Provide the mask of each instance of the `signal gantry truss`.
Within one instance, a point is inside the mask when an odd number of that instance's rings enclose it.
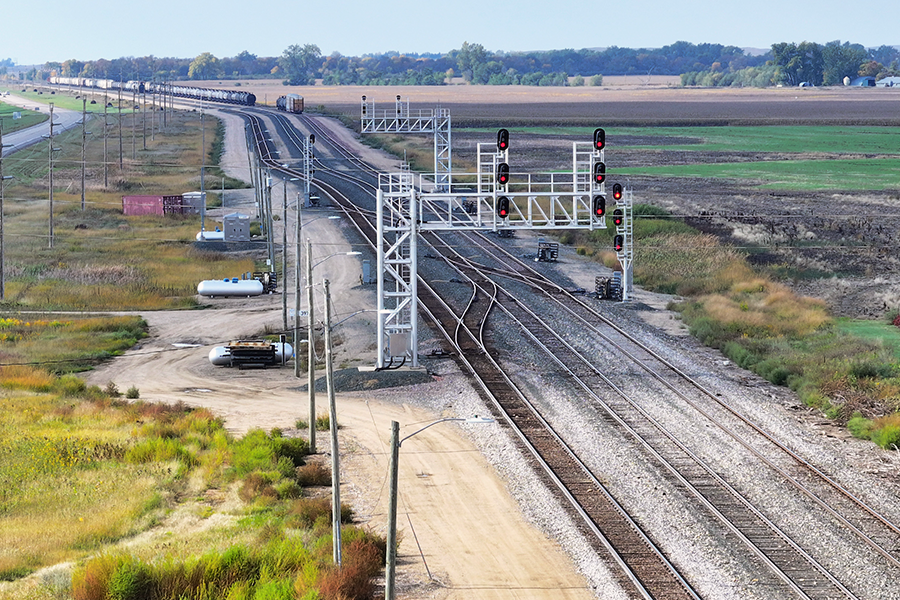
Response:
[[[397,95],[394,110],[376,110],[374,100],[369,100],[366,95],[361,97],[361,133],[434,133],[434,180],[439,189],[450,189],[452,167],[451,132],[451,118],[449,110],[440,108],[411,110],[408,102],[402,103],[401,96]]]
[[[376,204],[378,233],[378,299],[379,331],[377,368],[389,368],[399,358],[417,367],[417,235],[419,231],[479,231],[575,229],[607,229],[604,150],[605,133],[599,128],[593,144],[573,142],[573,167],[570,173],[517,173],[508,171],[509,144],[501,129],[497,145],[478,144],[478,169],[476,173],[447,174],[443,181],[435,174],[392,173],[380,175]],[[631,291],[632,235],[632,191],[616,184],[616,251],[623,270],[623,301],[629,300]]]

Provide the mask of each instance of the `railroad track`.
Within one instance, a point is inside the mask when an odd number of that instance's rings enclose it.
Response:
[[[792,595],[802,598],[853,598],[857,597],[730,484],[598,369],[584,354],[555,333],[553,325],[526,308],[526,303],[501,288],[496,278],[507,278],[547,292],[565,313],[617,349],[633,363],[734,440],[855,535],[892,567],[900,566],[895,552],[900,543],[900,528],[737,411],[595,310],[482,236],[472,235],[469,242],[483,245],[483,255],[504,258],[489,268],[448,252],[439,239],[431,244],[471,282],[472,294],[466,306],[451,308],[427,282],[420,281],[420,302],[474,378],[538,462],[544,466],[545,473],[584,520],[599,546],[621,567],[620,583],[637,598],[695,598],[699,597],[663,554],[556,433],[492,358],[483,335],[491,309],[501,305],[508,318],[513,318],[593,401],[605,418],[634,438],[669,473],[671,480],[692,496],[753,554],[755,563],[770,571]],[[337,187],[324,183],[324,188],[374,247],[371,210],[346,205]],[[368,168],[357,164],[349,175],[320,162],[318,168],[373,194],[376,186]],[[324,142],[330,136],[305,116],[302,121]],[[597,392],[600,388],[617,390],[615,401]],[[269,149],[262,134],[260,156],[268,156]]]

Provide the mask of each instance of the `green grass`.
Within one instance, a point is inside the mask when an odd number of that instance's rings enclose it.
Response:
[[[687,177],[741,179],[756,183],[763,189],[828,190],[869,190],[900,189],[900,158],[873,159],[795,160],[640,167],[615,169],[615,175],[649,175],[663,177]]]
[[[114,356],[131,347],[140,339],[146,336],[147,324],[139,317],[107,317],[81,318],[76,316],[50,317],[46,315],[21,313],[9,314],[0,313],[0,351],[4,356],[3,365],[35,365],[44,367],[47,371],[59,374],[76,372],[87,369],[98,361]]]
[[[60,92],[53,88],[53,93],[45,87],[30,85],[0,85],[0,92],[8,91],[13,95],[46,104],[52,103],[58,107],[79,112],[83,110],[83,103],[81,99],[76,99],[76,96],[87,97],[88,104],[87,108],[88,112],[103,113],[103,106],[102,101],[103,95],[101,90],[84,90],[64,89]],[[122,114],[131,113],[133,105],[131,92],[122,91]],[[118,92],[110,89],[108,97],[113,106],[108,109],[111,114],[118,114]],[[89,104],[92,99],[96,100],[96,104]],[[33,92],[36,86],[39,92]],[[22,92],[23,87],[28,91]]]
[[[729,127],[722,127],[606,128],[608,153],[610,157],[618,149],[666,150],[685,152],[684,161],[690,162],[692,153],[763,153],[796,154],[796,159],[731,162],[625,168],[616,168],[610,175],[647,175],[663,177],[725,178],[749,181],[763,189],[821,190],[848,189],[869,190],[900,189],[900,127],[798,126]],[[580,137],[585,142],[591,142],[593,129],[574,127],[510,128],[513,147],[516,132],[545,135],[571,135]],[[616,146],[616,136],[626,140],[629,135],[650,141],[640,145]],[[479,128],[470,130],[496,134],[496,129]],[[821,158],[808,158],[810,153],[821,154]]]
[[[885,347],[890,349],[895,359],[900,363],[900,327],[878,321],[841,318],[836,320],[836,328],[840,331]]]
[[[27,128],[45,121],[49,118],[49,114],[23,109],[19,107],[0,102],[0,120],[2,120],[2,130],[4,134],[11,133],[18,130]],[[13,113],[19,113],[22,117],[18,119],[13,119]]]

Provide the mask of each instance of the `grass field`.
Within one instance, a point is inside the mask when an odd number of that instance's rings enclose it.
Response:
[[[18,130],[27,128],[45,121],[50,117],[47,114],[23,109],[19,107],[0,102],[0,122],[2,122],[2,129],[3,133],[11,133]],[[14,113],[20,114],[22,118],[14,119]]]
[[[109,152],[104,159],[103,120],[92,121],[85,166],[87,183],[84,208],[81,203],[81,133],[76,130],[56,136],[54,144],[59,147],[54,168],[53,244],[50,248],[49,226],[50,222],[47,148],[43,143],[30,147],[4,159],[4,173],[16,176],[5,185],[5,266],[7,307],[50,310],[86,310],[185,308],[195,306],[196,284],[203,279],[218,278],[258,270],[252,258],[231,259],[228,255],[195,250],[193,242],[200,225],[200,217],[182,215],[126,217],[122,214],[122,196],[128,194],[175,195],[198,189],[201,158],[199,115],[181,111],[171,118],[166,130],[152,137],[144,151],[140,132],[133,147],[130,139],[123,139],[123,155],[119,166],[118,126],[111,118],[107,135]],[[216,146],[216,135],[224,132],[208,123],[206,155]],[[130,138],[130,115],[125,115],[123,138]],[[104,161],[109,185],[104,187]]]
[[[663,177],[723,178],[744,180],[758,185],[760,189],[804,190],[809,191],[842,190],[871,190],[900,189],[900,158],[862,158],[845,160],[814,160],[810,159],[704,164],[633,167],[617,168],[616,175],[644,175]]]

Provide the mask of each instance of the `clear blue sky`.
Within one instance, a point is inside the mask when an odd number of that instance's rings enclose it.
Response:
[[[279,56],[290,44],[317,44],[325,56],[335,51],[348,56],[390,51],[443,53],[460,47],[464,41],[481,44],[490,51],[511,51],[621,47],[660,47],[678,41],[715,43],[765,49],[778,42],[811,42],[848,41],[868,46],[900,45],[896,0],[859,0],[849,4],[838,0],[760,0],[752,3],[729,0],[517,0],[458,0],[454,2],[397,0],[345,0],[260,2],[232,0],[204,1],[181,0],[64,2],[57,0],[13,2],[2,10],[3,31],[0,37],[0,59],[11,58],[18,64],[42,64],[48,61],[111,59],[127,56],[146,56],[190,58],[207,51],[222,59],[246,51],[261,56]]]

